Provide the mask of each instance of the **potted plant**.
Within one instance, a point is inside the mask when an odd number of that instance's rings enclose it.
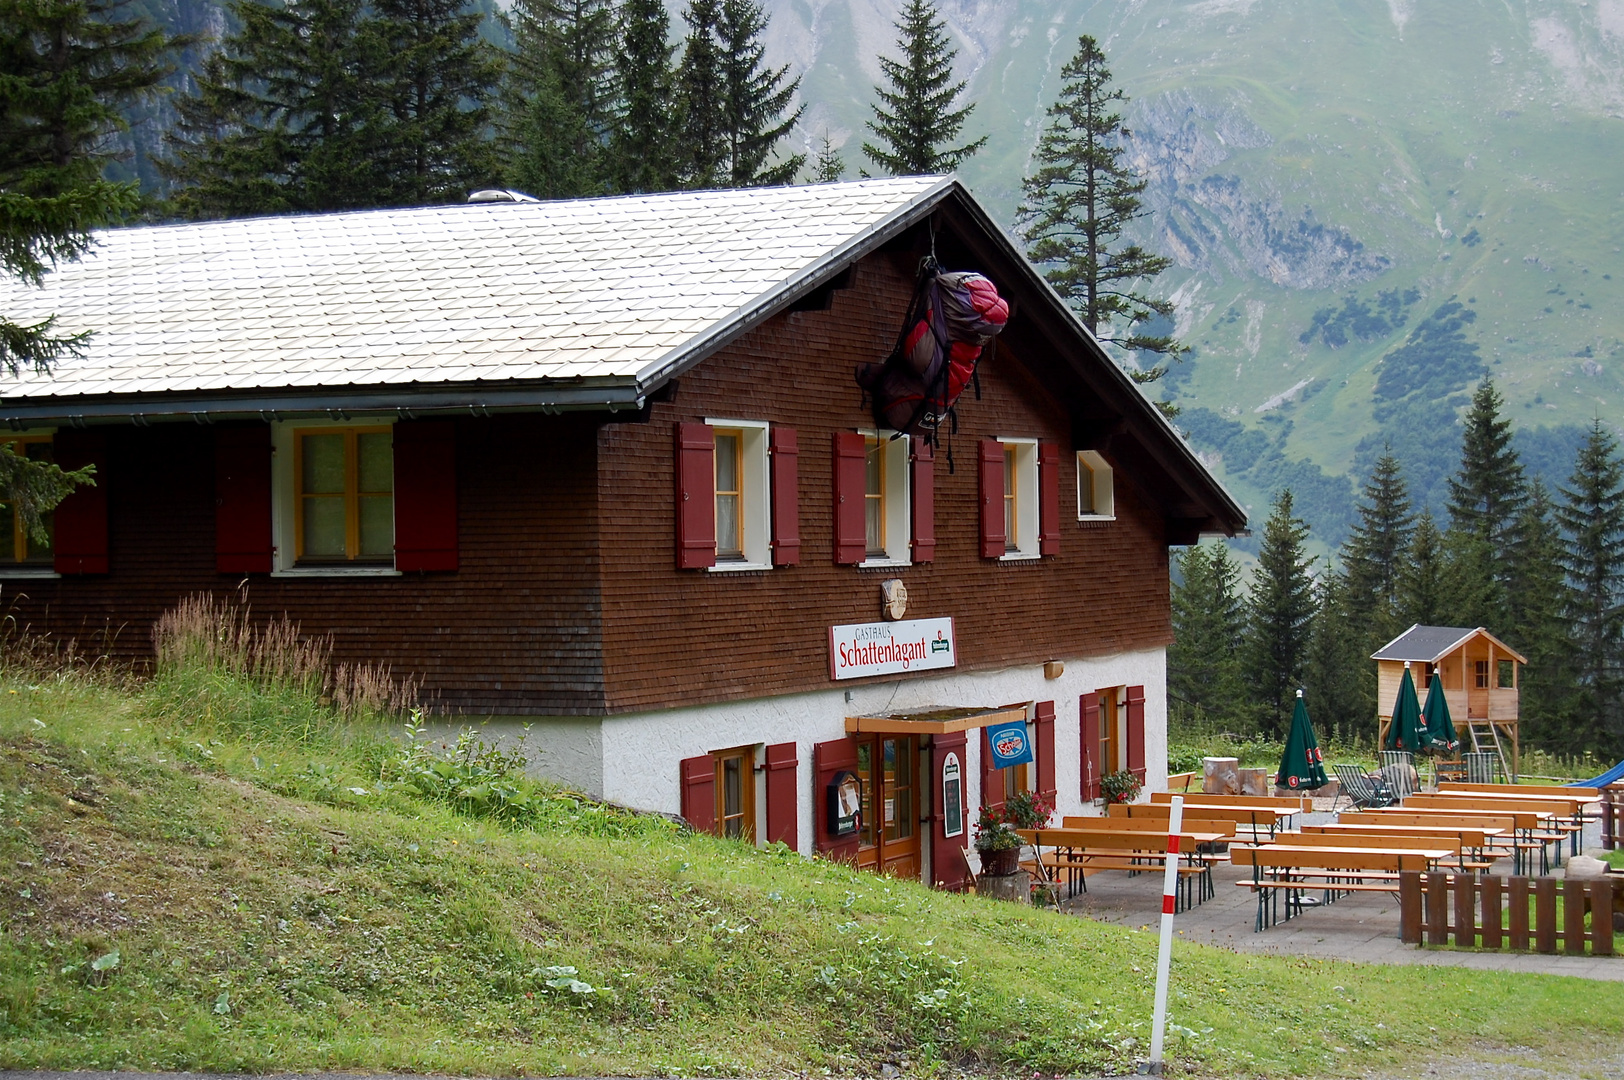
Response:
[[[1130,803],[1138,797],[1142,787],[1140,779],[1132,772],[1125,769],[1102,776],[1100,783],[1106,802],[1111,803]]]
[[[1019,870],[1019,856],[1022,842],[1020,837],[1001,812],[983,805],[976,823],[974,845],[981,858],[982,874],[990,876],[1008,876]]]

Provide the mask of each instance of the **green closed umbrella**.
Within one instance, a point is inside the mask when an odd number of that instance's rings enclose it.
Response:
[[[1292,722],[1276,781],[1277,786],[1295,789],[1313,789],[1325,785],[1328,781],[1323,764],[1323,758],[1305,706],[1302,691],[1298,689]]]
[[[1433,678],[1422,713],[1427,739],[1433,748],[1441,753],[1452,754],[1459,750],[1460,744],[1439,679]]]
[[[1426,749],[1429,744],[1427,729],[1423,720],[1408,661],[1406,663],[1385,744],[1386,749],[1417,752]]]

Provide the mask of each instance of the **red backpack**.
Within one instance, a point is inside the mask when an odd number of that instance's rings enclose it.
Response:
[[[955,404],[974,377],[985,348],[1003,328],[1008,318],[1008,306],[989,279],[975,272],[940,273],[933,259],[926,259],[895,348],[883,363],[859,365],[856,380],[872,400],[876,425],[934,442],[942,423],[956,419]]]

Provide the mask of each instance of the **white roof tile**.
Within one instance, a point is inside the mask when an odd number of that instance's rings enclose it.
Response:
[[[105,231],[82,261],[57,267],[38,290],[13,280],[0,281],[0,311],[24,325],[55,314],[58,333],[92,332],[83,357],[61,360],[49,374],[0,375],[0,397],[12,403],[67,396],[394,384],[429,381],[646,377],[676,350],[706,338],[797,277],[949,183],[941,178],[902,178],[838,184],[521,204],[473,204],[293,217],[274,217]]]

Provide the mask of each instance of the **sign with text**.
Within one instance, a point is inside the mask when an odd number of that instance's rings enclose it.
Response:
[[[942,769],[943,815],[943,836],[947,839],[963,835],[964,827],[963,789],[961,764],[957,753],[949,752],[945,758]]]
[[[985,728],[995,767],[1003,768],[1033,762],[1034,758],[1025,721],[1014,721]]]
[[[831,676],[836,680],[956,667],[956,651],[952,618],[929,619],[830,626],[830,654]]]

